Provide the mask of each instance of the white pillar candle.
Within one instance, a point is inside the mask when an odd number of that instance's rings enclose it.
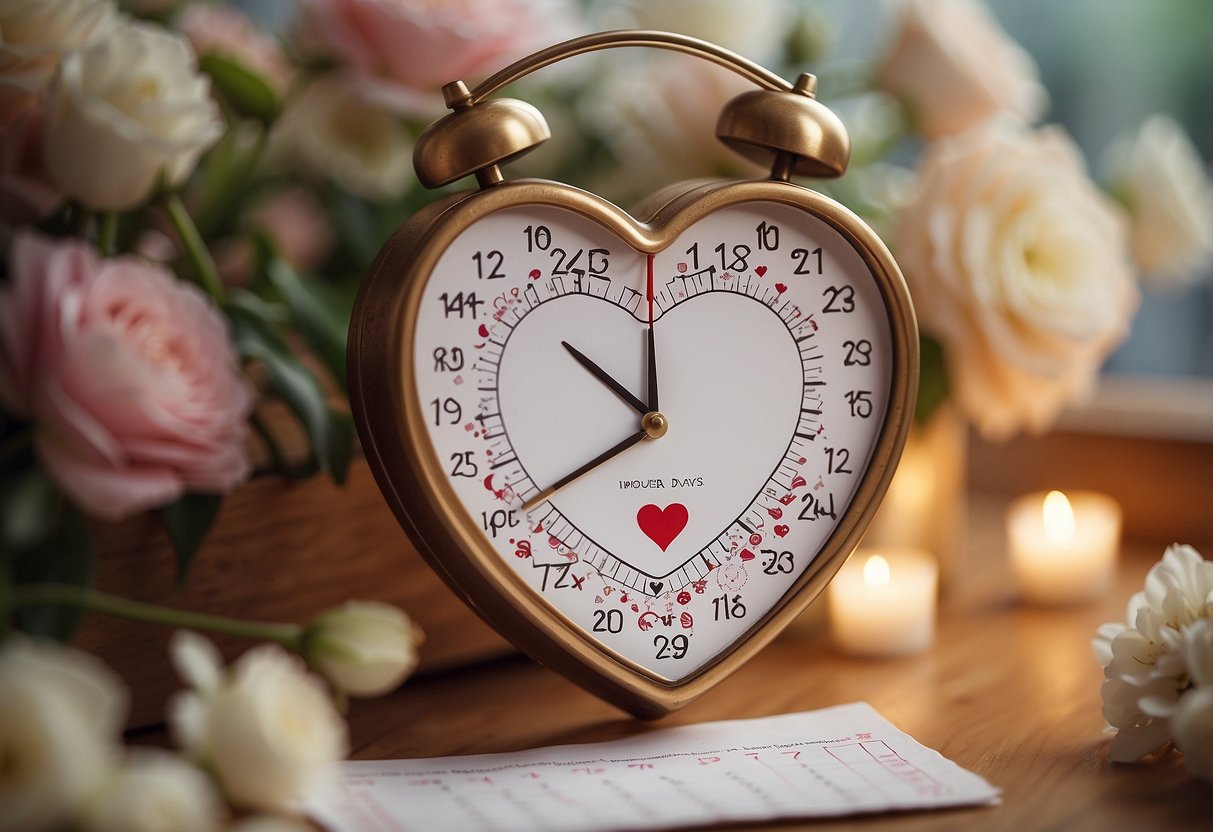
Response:
[[[873,657],[903,656],[920,652],[931,646],[934,638],[938,569],[936,559],[924,550],[908,549],[858,549],[833,579],[828,588],[831,628],[835,642],[842,651],[855,655]]]
[[[1024,597],[1032,602],[1044,605],[1076,604],[1103,596],[1109,589],[1113,580],[1121,530],[1121,508],[1111,497],[1093,492],[1075,492],[1067,496],[1058,491],[1025,495],[1009,507],[1007,518],[1009,548],[1016,578]]]

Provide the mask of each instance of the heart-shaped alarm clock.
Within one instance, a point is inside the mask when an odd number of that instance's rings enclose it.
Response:
[[[417,143],[414,161],[420,181],[434,188],[474,174],[480,187],[442,199],[406,222],[386,244],[365,281],[353,312],[349,343],[349,395],[367,457],[387,501],[426,560],[486,621],[532,656],[637,716],[658,717],[690,701],[738,667],[806,608],[853,550],[873,516],[896,466],[911,419],[918,372],[917,329],[904,280],[884,244],[853,212],[822,195],[789,182],[790,176],[839,177],[850,158],[846,128],[815,96],[815,79],[805,74],[793,85],[719,46],[667,32],[606,32],[558,44],[507,67],[472,91],[459,81],[443,88],[451,113],[430,127]],[[584,190],[552,181],[505,179],[500,166],[549,138],[544,118],[526,102],[487,96],[530,72],[572,55],[621,45],[677,49],[734,69],[758,87],[729,102],[718,121],[718,137],[751,158],[771,161],[769,179],[696,181],[664,189],[633,215]]]

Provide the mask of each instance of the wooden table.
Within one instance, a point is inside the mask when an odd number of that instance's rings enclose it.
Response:
[[[969,558],[943,597],[937,644],[924,656],[890,661],[861,661],[834,652],[818,623],[785,634],[724,683],[678,713],[654,723],[637,722],[521,656],[410,682],[393,697],[354,704],[351,715],[353,758],[368,759],[501,752],[549,745],[613,739],[668,726],[787,713],[865,699],[903,731],[1005,790],[1001,806],[747,828],[943,830],[1213,830],[1213,785],[1187,780],[1180,758],[1173,754],[1154,764],[1130,766],[1108,764],[1099,695],[1101,672],[1091,654],[1090,640],[1100,622],[1123,619],[1126,600],[1142,586],[1145,572],[1161,556],[1165,543],[1126,544],[1116,589],[1104,601],[1078,609],[1037,609],[1017,604],[1003,553],[1000,502],[974,500]],[[1213,555],[1213,541],[1194,541],[1206,555]]]

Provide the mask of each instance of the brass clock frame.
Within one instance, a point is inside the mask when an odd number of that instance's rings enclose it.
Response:
[[[917,325],[905,281],[886,246],[858,216],[828,197],[785,181],[792,171],[802,169],[798,154],[773,146],[773,179],[692,181],[670,186],[649,199],[641,221],[604,199],[572,186],[543,180],[502,180],[496,163],[530,148],[496,146],[480,168],[463,169],[478,151],[475,146],[462,148],[453,169],[476,174],[482,189],[449,196],[423,209],[391,236],[369,271],[356,301],[349,334],[349,396],[368,462],[391,509],[422,555],[449,586],[485,620],[525,652],[590,691],[642,718],[660,718],[702,694],[763,648],[818,595],[858,543],[873,518],[895,470],[912,419],[919,367]],[[560,612],[507,564],[457,496],[430,441],[414,372],[413,347],[423,291],[442,254],[458,236],[486,216],[513,207],[548,206],[570,210],[602,226],[641,254],[663,251],[696,221],[724,207],[751,202],[783,203],[824,221],[842,236],[861,257],[877,283],[888,316],[892,350],[888,405],[867,467],[852,498],[822,549],[775,606],[710,661],[679,682],[663,678],[607,648]],[[609,33],[556,46],[500,72],[494,79],[519,77],[518,67],[545,65],[591,41],[596,49],[621,39],[632,45],[658,34],[677,42],[681,51],[695,52],[703,42],[676,35],[642,33]],[[807,165],[825,176],[844,157],[835,137],[827,137],[826,163]],[[746,130],[744,120],[733,120],[739,140],[760,147],[771,130]],[[470,98],[461,84],[446,90],[458,117]],[[811,96],[780,80],[780,95]],[[712,46],[715,61],[724,50]]]

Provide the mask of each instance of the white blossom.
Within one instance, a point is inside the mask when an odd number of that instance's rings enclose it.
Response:
[[[8,638],[0,652],[0,808],[0,830],[39,830],[56,828],[74,815],[82,798],[100,783],[117,758],[119,738],[126,710],[126,693],[116,675],[93,656],[61,645],[37,643],[16,636]]]
[[[219,828],[224,812],[219,796],[206,774],[180,756],[162,749],[132,749],[124,763],[102,782],[83,811],[83,828],[89,832],[209,832]]]
[[[300,660],[276,645],[262,645],[246,652],[230,668],[222,669],[217,651],[199,636],[184,631],[175,635],[169,649],[180,676],[194,687],[175,696],[169,703],[169,726],[176,740],[191,757],[212,771],[231,802],[238,807],[271,811],[289,811],[303,795],[329,785],[336,775],[336,763],[345,756],[348,746],[347,727],[335,709],[321,679],[306,673]]]
[[[304,652],[310,666],[326,678],[337,689],[352,696],[371,697],[387,693],[399,686],[418,664],[417,647],[422,638],[420,631],[398,607],[378,602],[351,601],[323,614],[310,624],[304,636]]]
[[[1102,624],[1092,645],[1105,676],[1101,689],[1104,717],[1116,733],[1109,750],[1109,758],[1117,762],[1134,762],[1173,743],[1184,755],[1190,774],[1213,780],[1213,565],[1189,546],[1173,545],[1148,573],[1144,589],[1129,600],[1125,623]]]

